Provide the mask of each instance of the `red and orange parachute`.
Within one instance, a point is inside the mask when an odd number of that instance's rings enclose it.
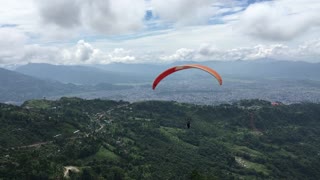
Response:
[[[214,70],[206,66],[198,64],[188,64],[186,65],[176,66],[168,69],[163,72],[154,80],[152,88],[155,89],[156,87],[160,82],[163,79],[169,75],[178,71],[192,68],[196,68],[207,72],[213,76],[217,79],[220,85],[222,85],[222,79],[220,75]]]

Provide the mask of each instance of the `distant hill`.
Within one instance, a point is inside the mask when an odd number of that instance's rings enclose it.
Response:
[[[276,78],[295,79],[299,79],[320,80],[320,63],[296,62],[292,61],[259,60],[255,61],[244,61],[222,62],[206,62],[202,63],[214,68],[222,74],[227,77],[231,76],[245,78]]]
[[[158,74],[162,72],[165,68],[168,68],[173,65],[171,64],[145,64],[139,63],[135,64],[117,63],[113,63],[109,64],[101,65],[102,64],[92,65],[92,66],[97,68],[109,71],[114,71],[124,73],[136,74],[153,77]]]
[[[70,84],[63,84],[58,82],[41,80],[30,76],[25,75],[12,71],[0,68],[0,102],[12,101],[16,101],[20,102],[28,99],[41,98],[46,96],[50,96],[72,92],[78,88],[74,85]]]
[[[101,83],[125,83],[141,81],[141,77],[137,75],[122,72],[102,70],[94,67],[84,66],[73,66],[57,65],[33,63],[18,67],[15,71],[21,73],[42,79],[49,79],[54,80],[65,83],[70,83],[86,85],[95,85]]]
[[[201,62],[187,61],[177,62],[170,64],[134,64],[116,63],[105,65],[97,65],[94,67],[121,72],[127,72],[143,74],[145,76],[153,77],[153,78],[167,68],[177,65],[200,63],[201,64],[206,65],[216,70],[224,77],[230,77],[234,78],[235,77],[245,79],[253,79],[257,78],[261,79],[268,78],[302,79],[316,80],[320,80],[320,63],[297,62],[291,61],[279,61],[264,59],[265,60],[247,61],[229,61],[225,62],[219,61],[207,61]],[[175,77],[183,78],[189,75],[200,74],[202,72],[195,71],[190,73],[179,72]]]
[[[21,66],[16,69],[17,72],[21,73],[42,79],[49,79],[59,81],[65,83],[69,83],[89,85],[95,85],[101,83],[108,83],[112,84],[119,83],[133,83],[152,82],[157,75],[166,69],[173,66],[194,63],[199,63],[210,67],[216,70],[225,78],[254,79],[268,79],[279,78],[301,80],[320,80],[320,63],[295,62],[291,61],[256,60],[258,61],[228,61],[230,62],[212,61],[197,62],[189,61],[177,62],[170,64],[136,64],[114,63],[104,65],[100,64],[83,66],[72,66],[43,64],[29,64]],[[174,74],[170,79],[188,79],[189,76],[199,75],[199,77],[206,77],[206,75],[199,71],[183,72],[184,71]]]

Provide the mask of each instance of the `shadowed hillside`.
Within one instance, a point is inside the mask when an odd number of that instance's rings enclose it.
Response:
[[[76,89],[76,86],[71,84],[63,84],[58,82],[41,80],[30,76],[25,75],[12,71],[0,68],[0,102],[11,101],[16,101],[20,102],[28,99],[41,98],[45,96],[52,96],[60,94],[69,93]]]

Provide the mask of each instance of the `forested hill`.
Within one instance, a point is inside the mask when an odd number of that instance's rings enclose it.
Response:
[[[72,84],[63,84],[58,82],[41,80],[30,76],[25,75],[12,71],[0,68],[0,102],[12,101],[17,103],[28,99],[41,98],[45,96],[52,96],[64,94],[74,92],[79,92],[79,88]]]
[[[161,101],[152,101],[133,103],[102,100],[84,100],[76,98],[63,98],[57,101],[37,100],[25,102],[21,107],[9,105],[0,104],[0,179],[57,179],[65,177],[88,179],[225,179],[320,179],[320,104],[305,103],[288,105],[278,104],[273,105],[269,102],[256,100],[247,100],[238,102],[234,104],[224,104],[217,106],[203,106]],[[191,128],[187,130],[186,125],[187,120],[191,120]]]

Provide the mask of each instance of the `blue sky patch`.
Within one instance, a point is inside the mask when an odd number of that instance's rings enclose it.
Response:
[[[20,26],[17,24],[0,24],[0,28],[12,28]]]

